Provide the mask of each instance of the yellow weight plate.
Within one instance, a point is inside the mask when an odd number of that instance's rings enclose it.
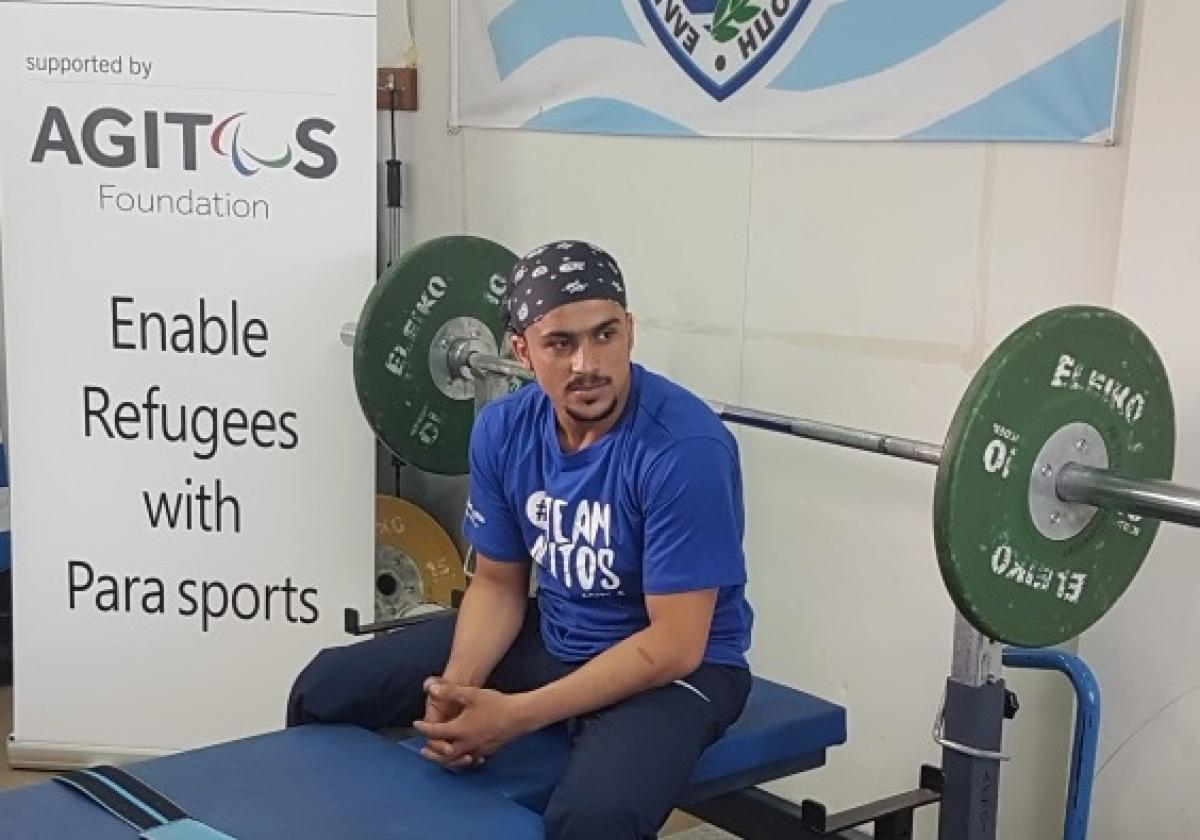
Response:
[[[449,606],[453,589],[464,589],[466,584],[462,560],[452,539],[431,516],[415,504],[392,496],[376,495],[376,616],[378,621],[399,617],[421,604],[434,603]]]

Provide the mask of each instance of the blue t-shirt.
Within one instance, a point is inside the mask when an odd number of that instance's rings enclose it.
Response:
[[[533,384],[487,405],[475,421],[470,444],[470,490],[463,533],[479,552],[497,561],[524,561],[530,558],[536,563],[542,636],[549,652],[565,662],[585,661],[649,625],[644,596],[715,588],[719,589],[704,662],[745,666],[754,614],[745,598],[744,517],[739,456],[735,439],[708,405],[681,387],[634,364],[628,402],[612,430],[582,450],[565,454],[559,442],[553,406],[542,390]]]

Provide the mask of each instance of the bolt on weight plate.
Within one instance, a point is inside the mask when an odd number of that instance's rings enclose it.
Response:
[[[1130,478],[1169,479],[1173,468],[1175,440],[1173,400],[1164,366],[1148,338],[1130,320],[1108,309],[1066,306],[1032,318],[1001,343],[980,368],[961,400],[947,436],[935,486],[934,531],[940,569],[949,593],[963,616],[982,633],[997,641],[1023,646],[1055,645],[1079,635],[1103,616],[1131,584],[1151,546],[1160,523],[1130,514],[1067,504],[1045,510],[1045,482],[1068,463],[1091,464],[1100,445],[1109,469]],[[1073,448],[1065,438],[1082,431]]]
[[[368,423],[383,444],[405,463],[439,474],[465,474],[468,470],[468,444],[475,411],[470,389],[452,388],[445,366],[434,356],[444,354],[459,325],[469,332],[460,338],[481,342],[484,347],[499,347],[505,332],[503,301],[508,289],[508,275],[518,257],[501,245],[479,237],[449,236],[428,240],[405,253],[376,283],[362,310],[355,333],[354,374],[357,396]]]

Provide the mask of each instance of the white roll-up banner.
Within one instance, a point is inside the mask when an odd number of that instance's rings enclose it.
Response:
[[[0,184],[14,556],[14,730],[9,753],[22,765],[84,763],[100,756],[162,754],[281,727],[291,679],[319,648],[348,641],[342,629],[344,607],[368,608],[372,599],[374,447],[355,397],[351,357],[338,332],[359,313],[375,271],[375,4],[369,0],[237,0],[173,2],[0,2]]]

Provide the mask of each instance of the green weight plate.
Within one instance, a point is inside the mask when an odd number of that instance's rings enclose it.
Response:
[[[1100,619],[1129,586],[1150,549],[1159,523],[1123,513],[1059,503],[1050,477],[1063,463],[1087,461],[1080,453],[1103,447],[1108,469],[1132,478],[1169,478],[1174,462],[1174,406],[1165,370],[1150,340],[1128,319],[1106,309],[1069,306],[1042,314],[1020,327],[993,352],[971,382],[952,421],[937,474],[934,511],[935,541],[943,579],[960,613],[983,634],[998,641],[1021,646],[1053,645],[1075,637]],[[1053,523],[1078,518],[1077,533],[1048,535],[1036,520],[1030,491],[1047,479]],[[1064,455],[1058,443],[1065,435],[1076,449]]]
[[[380,278],[364,305],[355,333],[354,374],[357,394],[366,419],[380,440],[404,462],[428,471],[443,474],[462,474],[468,472],[468,446],[475,405],[470,387],[451,387],[446,378],[443,341],[447,336],[478,335],[494,349],[504,340],[503,300],[508,288],[508,274],[518,257],[497,243],[476,237],[450,236],[430,240],[411,249]]]

